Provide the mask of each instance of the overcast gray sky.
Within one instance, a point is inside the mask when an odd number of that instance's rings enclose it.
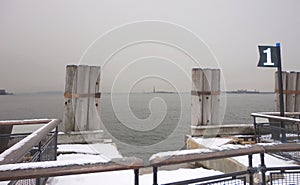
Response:
[[[139,0],[129,1],[96,1],[62,0],[57,1],[49,0],[45,1],[31,0],[24,1],[2,0],[0,4],[0,63],[0,88],[5,88],[14,92],[51,91],[64,91],[65,65],[70,64],[89,64],[89,60],[95,60],[90,64],[103,66],[104,60],[101,53],[110,52],[109,47],[118,47],[120,40],[132,37],[138,39],[140,34],[146,39],[147,34],[161,33],[157,37],[172,37],[183,44],[190,43],[190,47],[194,49],[191,55],[200,55],[204,50],[199,43],[188,36],[189,31],[194,33],[207,44],[217,59],[225,80],[225,86],[227,90],[242,89],[257,89],[263,91],[272,91],[274,87],[274,68],[257,68],[258,55],[257,44],[269,44],[274,45],[278,40],[281,44],[282,50],[283,69],[300,71],[299,59],[300,25],[300,0],[254,0],[248,1],[238,0],[216,1],[212,0],[206,1],[197,0],[181,1],[176,0],[154,1],[143,1]],[[189,91],[191,84],[188,77],[193,65],[185,55],[179,54],[177,50],[171,47],[153,43],[145,43],[141,45],[136,45],[122,51],[103,68],[101,87],[102,91],[110,91],[114,81],[120,91],[129,87],[123,80],[128,79],[128,84],[140,91],[152,90],[153,84],[160,89],[169,89],[173,86],[181,91]],[[98,38],[103,34],[117,27],[134,22],[141,22],[151,20],[161,21],[187,30],[169,31],[163,26],[158,25],[150,29],[140,24],[134,29],[125,29],[113,34],[104,41]],[[97,41],[87,53],[88,59],[80,61],[87,48],[95,41]],[[147,30],[143,33],[139,32],[139,25]],[[202,67],[216,67],[204,62]],[[154,78],[150,75],[160,77],[165,79]]]

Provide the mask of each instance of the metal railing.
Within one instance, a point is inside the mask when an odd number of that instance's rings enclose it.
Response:
[[[50,166],[47,160],[55,160],[56,154],[56,144],[57,130],[55,130],[60,121],[58,120],[45,120],[43,121],[37,121],[36,125],[42,122],[46,123],[43,127],[23,138],[15,144],[0,154],[0,181],[12,180],[11,184],[18,182],[17,184],[44,184],[47,177],[70,175],[88,173],[124,170],[134,170],[134,184],[139,185],[139,169],[146,167],[141,159],[132,157],[128,158],[113,159],[109,162],[105,163],[81,164],[63,164],[58,161],[52,161]],[[254,176],[261,175],[261,184],[267,184],[266,172],[270,172],[270,183],[275,185],[282,184],[291,183],[299,179],[300,175],[300,166],[274,167],[268,167],[265,163],[265,154],[275,154],[280,152],[295,153],[300,151],[300,144],[294,143],[281,143],[275,144],[244,146],[239,146],[234,148],[224,149],[201,149],[187,150],[181,154],[176,155],[166,154],[158,155],[150,160],[150,166],[153,170],[153,185],[158,185],[159,168],[163,166],[170,165],[211,160],[228,158],[238,156],[248,156],[248,169],[225,174],[174,182],[168,183],[164,185],[179,185],[195,183],[199,184],[246,184],[247,181],[250,185],[254,185]],[[259,166],[253,166],[253,154],[260,154],[260,162]],[[293,122],[298,122],[298,119],[292,118],[283,118]],[[12,122],[0,122],[0,126],[12,124]],[[264,118],[270,118],[274,119],[274,115],[263,115]],[[29,161],[28,162],[20,168],[20,162]],[[251,116],[262,117],[260,115],[255,114]],[[41,162],[29,162],[30,161],[43,161]]]
[[[0,165],[21,163],[25,163],[39,161],[55,161],[57,154],[57,127],[61,120],[51,119],[39,119],[37,120],[31,120],[9,121],[0,121],[0,127],[7,127],[17,125],[25,125],[40,124],[44,124],[43,126],[32,133],[4,133],[0,134],[0,138],[5,138],[6,142],[1,144],[6,144],[6,146],[2,146],[3,149],[7,149],[0,154]],[[36,184],[38,185],[46,183],[47,178],[32,178],[12,181],[8,184],[12,185],[17,184]]]
[[[300,112],[286,112],[284,117],[279,116],[279,112],[263,112],[261,113],[252,113],[251,116],[253,117],[254,121],[253,123],[255,131],[256,141],[259,142],[283,142],[281,143],[290,142],[296,142],[300,141]],[[268,121],[258,121],[258,118],[263,118]]]
[[[143,167],[143,160],[133,157],[129,158],[121,158],[113,159],[110,161],[105,163],[101,162],[81,164],[70,164],[60,163],[60,161],[53,161],[50,166],[48,162],[33,162],[21,167],[21,170],[19,164],[15,164],[8,166],[3,165],[0,169],[0,181],[12,180],[27,179],[50,177],[70,175],[90,173],[101,172],[115,171],[124,170],[133,170],[135,185],[139,185],[139,169]]]
[[[221,151],[214,150],[210,150],[206,149],[202,151],[201,149],[195,149],[195,153],[191,153],[191,150],[187,150],[188,154],[177,155],[163,154],[157,156],[150,160],[151,165],[153,168],[153,185],[158,185],[158,168],[162,166],[184,163],[196,162],[210,160],[226,158],[240,156],[248,155],[248,166],[247,170],[243,171],[239,171],[231,173],[201,178],[190,179],[182,181],[172,182],[163,185],[184,185],[194,183],[201,184],[242,184],[246,184],[246,178],[250,185],[254,185],[254,174],[261,174],[261,180],[260,184],[264,185],[267,184],[266,172],[271,172],[271,176],[272,180],[271,184],[277,184],[281,182],[274,180],[275,174],[279,173],[282,175],[291,173],[295,173],[292,175],[279,178],[283,181],[293,181],[292,177],[300,176],[300,172],[294,170],[300,170],[300,166],[276,167],[268,168],[265,163],[265,153],[269,153],[271,154],[276,153],[280,151],[291,152],[296,151],[300,151],[300,144],[289,143],[287,144],[261,145],[255,145],[238,149],[220,150]],[[260,154],[260,165],[257,167],[253,167],[253,154]]]
[[[3,144],[7,145],[1,148],[5,149],[0,155],[0,181],[10,181],[10,185],[16,184],[37,185],[41,185],[46,183],[48,177],[78,174],[100,172],[123,170],[127,170],[132,169],[134,172],[135,185],[139,185],[139,169],[143,167],[143,160],[136,158],[129,158],[113,159],[109,162],[105,163],[81,164],[63,164],[56,160],[57,152],[57,127],[61,120],[40,119],[38,120],[5,121],[0,121],[0,127],[5,128],[4,132],[0,133],[0,139],[4,137],[5,141]],[[8,128],[15,125],[28,125],[31,124],[46,124],[32,133],[28,134],[10,134],[12,128]],[[49,160],[52,163],[49,165]],[[21,165],[25,163],[27,165]]]

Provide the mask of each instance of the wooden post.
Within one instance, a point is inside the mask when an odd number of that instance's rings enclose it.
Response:
[[[67,133],[77,131],[85,131],[100,130],[100,121],[99,117],[100,105],[100,95],[99,91],[100,83],[100,67],[94,66],[81,65],[77,66],[73,65],[68,65],[66,68],[66,74],[65,97],[65,104],[64,123],[65,127],[64,131]]]
[[[82,131],[87,130],[88,120],[88,116],[87,112],[88,110],[88,106],[89,98],[81,95],[87,94],[85,95],[89,95],[89,73],[90,67],[85,65],[80,65],[79,67],[78,65],[77,76],[77,89],[76,93],[79,95],[76,100],[75,121],[75,131]]]
[[[295,112],[300,112],[300,72],[297,72],[297,80],[296,91],[297,93],[296,92],[295,105]]]
[[[203,117],[202,124],[205,125],[210,125],[211,123],[211,110],[212,106],[211,103],[212,103],[211,99],[211,95],[212,89],[211,90],[212,84],[212,70],[210,69],[203,69]]]
[[[219,125],[221,121],[219,116],[220,104],[220,69],[210,69],[192,68],[192,81],[191,114],[191,126],[196,126]]]
[[[211,100],[212,98],[211,111],[211,124],[214,125],[219,125],[221,124],[220,115],[220,69],[212,69],[212,82],[211,87],[212,93]]]
[[[196,126],[201,125],[202,123],[202,95],[199,93],[202,92],[203,86],[203,80],[202,82],[203,77],[203,73],[202,69],[198,68],[193,68],[192,71],[192,80],[191,107],[191,125]]]
[[[99,130],[100,128],[100,121],[99,117],[100,113],[100,94],[96,94],[99,92],[100,82],[100,67],[95,66],[91,66],[90,69],[89,78],[89,91],[90,97],[89,95],[88,110],[88,123],[87,128],[88,126],[88,130]]]
[[[61,128],[58,130],[66,132],[74,131],[75,125],[75,105],[76,103],[72,101],[72,96],[71,96],[74,90],[78,88],[76,88],[77,82],[77,66],[75,65],[68,65],[66,68],[66,72],[65,91],[65,107],[63,120],[63,124],[64,128],[59,127]]]
[[[297,74],[298,73],[290,71],[292,72],[287,73],[287,83],[286,100],[286,112],[294,112],[295,110],[295,98],[296,100],[295,94],[297,83]]]

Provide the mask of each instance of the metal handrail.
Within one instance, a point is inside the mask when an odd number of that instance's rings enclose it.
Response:
[[[158,166],[170,165],[199,161],[201,161],[217,159],[233,157],[245,155],[250,155],[262,153],[273,153],[285,151],[285,152],[300,151],[300,144],[294,143],[285,143],[287,144],[283,144],[261,145],[253,145],[248,147],[244,147],[237,149],[220,150],[214,149],[215,150],[209,149],[210,150],[204,149],[202,153],[201,149],[192,149],[196,152],[195,153],[176,155],[168,154],[156,157],[150,160],[150,162],[151,166],[160,167]],[[187,152],[192,150],[186,150]]]
[[[36,146],[41,150],[37,153],[33,154],[39,157],[49,142],[57,142],[56,138],[57,136],[57,126],[61,121],[57,119],[37,119],[33,120],[22,120],[0,121],[0,126],[26,125],[33,124],[46,124],[27,136],[17,143],[0,154],[0,181],[15,180],[32,179],[36,179],[37,184],[40,184],[41,180],[48,177],[78,174],[100,172],[123,170],[127,170],[131,169],[134,170],[134,181],[135,185],[139,185],[139,168],[143,168],[143,160],[134,157],[128,158],[113,159],[106,163],[101,162],[95,163],[83,163],[85,164],[71,163],[67,164],[60,161],[44,161],[25,163],[16,163],[22,160],[24,156]],[[55,139],[48,139],[44,141],[43,140],[46,136],[55,137]],[[57,143],[55,143],[55,157],[56,155],[56,151]],[[44,144],[41,144],[42,140]],[[46,182],[44,179],[43,183]]]
[[[43,139],[47,134],[55,129],[61,121],[57,119],[51,119],[53,120],[48,120],[50,122],[29,135],[17,143],[0,154],[0,165],[5,164],[10,164],[14,163],[19,162],[26,153],[27,153]],[[40,123],[46,121],[46,120],[42,120],[44,121],[37,121]],[[22,123],[22,121],[18,121],[20,122],[14,122],[17,123]],[[25,123],[29,125],[29,121]]]
[[[33,162],[26,165],[23,165],[21,169],[19,164],[14,164],[2,165],[2,168],[0,168],[0,181],[11,180],[27,179],[34,178],[49,177],[69,175],[89,173],[102,172],[123,170],[127,170],[131,169],[136,170],[143,167],[143,162],[140,158],[131,157],[129,158],[121,158],[113,159],[109,162],[105,163],[81,164],[63,164],[58,161],[52,161],[50,166],[49,162]]]
[[[150,164],[153,168],[153,184],[158,185],[157,179],[158,167],[167,165],[171,165],[183,163],[203,161],[209,160],[226,158],[238,156],[248,156],[249,162],[248,171],[240,171],[228,174],[224,174],[224,177],[230,176],[235,177],[240,175],[244,175],[248,174],[250,179],[250,185],[254,184],[253,183],[253,175],[257,170],[262,173],[262,180],[263,184],[266,184],[266,171],[278,170],[280,168],[281,170],[285,169],[284,167],[274,168],[266,168],[264,160],[264,153],[273,153],[285,151],[286,152],[300,151],[300,144],[292,143],[286,144],[272,144],[256,145],[244,147],[236,149],[231,149],[223,150],[222,148],[218,149],[194,149],[194,154],[192,150],[181,151],[178,155],[165,153],[161,153],[156,156],[150,160]],[[182,181],[168,183],[168,185],[183,184],[199,182],[203,182],[207,180],[218,179],[218,175],[207,178],[203,178],[193,179]],[[252,159],[253,154],[260,154],[261,160],[260,168],[258,169],[254,169]],[[299,165],[292,167],[287,167],[286,170],[293,169],[300,169]]]
[[[252,113],[251,115],[254,119],[253,123],[256,139],[257,142],[260,142],[260,138],[261,134],[260,127],[265,127],[276,131],[278,132],[272,132],[272,138],[277,140],[282,140],[280,141],[284,143],[287,142],[287,138],[286,133],[291,132],[289,133],[294,133],[299,135],[300,133],[298,128],[297,131],[286,128],[286,124],[290,123],[295,124],[299,129],[299,125],[296,124],[300,124],[300,112],[285,112],[285,116],[296,116],[299,118],[284,117],[280,116],[280,112],[261,112],[259,113]],[[269,121],[267,122],[261,122],[263,123],[257,122],[257,118],[262,118],[269,119]],[[280,127],[275,125],[278,124],[274,122],[278,122],[280,123]],[[280,139],[280,135],[278,134],[281,134],[281,139]]]
[[[254,117],[266,118],[271,119],[283,121],[298,122],[300,122],[300,119],[294,118],[285,117],[277,116],[278,115],[277,112],[262,112],[260,113],[251,113],[251,116]],[[300,115],[300,112],[288,112],[285,114],[290,116],[293,115]]]
[[[6,126],[21,125],[39,124],[44,124],[48,123],[54,119],[30,119],[28,120],[12,120],[4,121],[0,121],[0,126]]]

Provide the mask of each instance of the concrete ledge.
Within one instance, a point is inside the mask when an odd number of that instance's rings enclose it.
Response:
[[[191,126],[191,130],[192,136],[219,136],[238,135],[249,135],[254,134],[254,129],[253,125],[247,124],[233,124],[231,125],[219,125],[201,126]]]
[[[191,163],[192,166],[199,167],[204,167],[210,169],[212,169],[223,172],[224,173],[230,173],[238,171],[242,171],[247,170],[247,167],[235,160],[231,158],[224,158],[222,159],[218,159],[212,160],[202,161]],[[187,140],[187,149],[210,148],[200,143],[197,140],[192,137],[188,137]],[[249,182],[249,179],[247,179],[247,182]]]
[[[76,144],[93,143],[110,143],[113,141],[110,139],[104,139],[103,136],[103,130],[95,130],[93,131],[89,131],[71,132],[66,133],[60,132],[58,135],[58,144]]]

